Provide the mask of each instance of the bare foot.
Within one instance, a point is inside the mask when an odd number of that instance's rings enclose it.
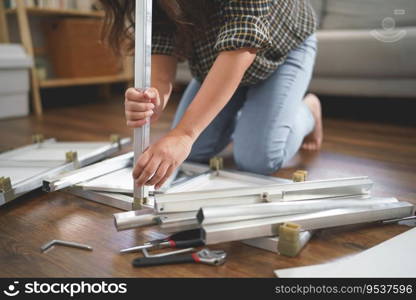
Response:
[[[303,139],[302,149],[315,151],[320,149],[322,144],[323,136],[322,113],[320,100],[316,95],[312,94],[307,94],[304,100],[305,103],[309,108],[315,120],[315,126],[312,132]]]

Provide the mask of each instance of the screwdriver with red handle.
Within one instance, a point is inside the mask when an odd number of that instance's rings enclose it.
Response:
[[[201,234],[200,229],[194,229],[190,230],[182,231],[172,235],[165,239],[156,240],[148,242],[142,245],[137,246],[120,250],[120,253],[128,253],[140,251],[144,249],[149,250],[153,249],[172,248],[181,249],[193,247],[199,247],[205,245],[205,244],[201,238]]]

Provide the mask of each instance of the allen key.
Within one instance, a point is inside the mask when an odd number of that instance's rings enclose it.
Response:
[[[53,240],[41,246],[41,252],[44,252],[53,246],[58,245],[76,248],[85,250],[92,251],[93,249],[91,246],[74,242],[65,241],[61,240]]]
[[[183,249],[172,251],[156,254],[151,255],[147,250],[148,249],[141,249],[142,253],[143,253],[144,257],[163,257],[168,256],[185,253],[194,251],[196,249],[194,248],[185,248],[187,249]]]

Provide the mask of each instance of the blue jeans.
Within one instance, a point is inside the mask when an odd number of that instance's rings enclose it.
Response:
[[[202,133],[194,144],[187,160],[197,162],[206,162],[221,151],[232,141],[234,142],[233,153],[235,162],[238,168],[245,171],[268,175],[277,171],[282,165],[293,157],[299,149],[305,136],[313,130],[315,121],[309,109],[303,100],[311,79],[316,53],[316,38],[313,34],[297,48],[290,52],[285,62],[267,79],[254,85],[239,87],[225,107]],[[173,128],[177,125],[202,84],[193,79],[188,86],[181,100],[174,119]]]

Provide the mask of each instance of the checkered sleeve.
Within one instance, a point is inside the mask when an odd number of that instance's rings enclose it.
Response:
[[[158,31],[152,33],[152,54],[157,54],[173,56],[175,51],[174,42],[174,38],[172,34],[165,33]]]
[[[272,0],[230,0],[226,1],[221,1],[221,11],[224,17],[224,22],[221,27],[215,46],[216,51],[227,51],[245,48],[265,49],[271,47],[268,18],[270,7],[272,4]]]
[[[159,54],[173,56],[175,51],[175,34],[173,29],[174,27],[172,23],[168,21],[168,18],[157,2],[158,1],[153,1],[153,9],[152,32],[152,54]]]

